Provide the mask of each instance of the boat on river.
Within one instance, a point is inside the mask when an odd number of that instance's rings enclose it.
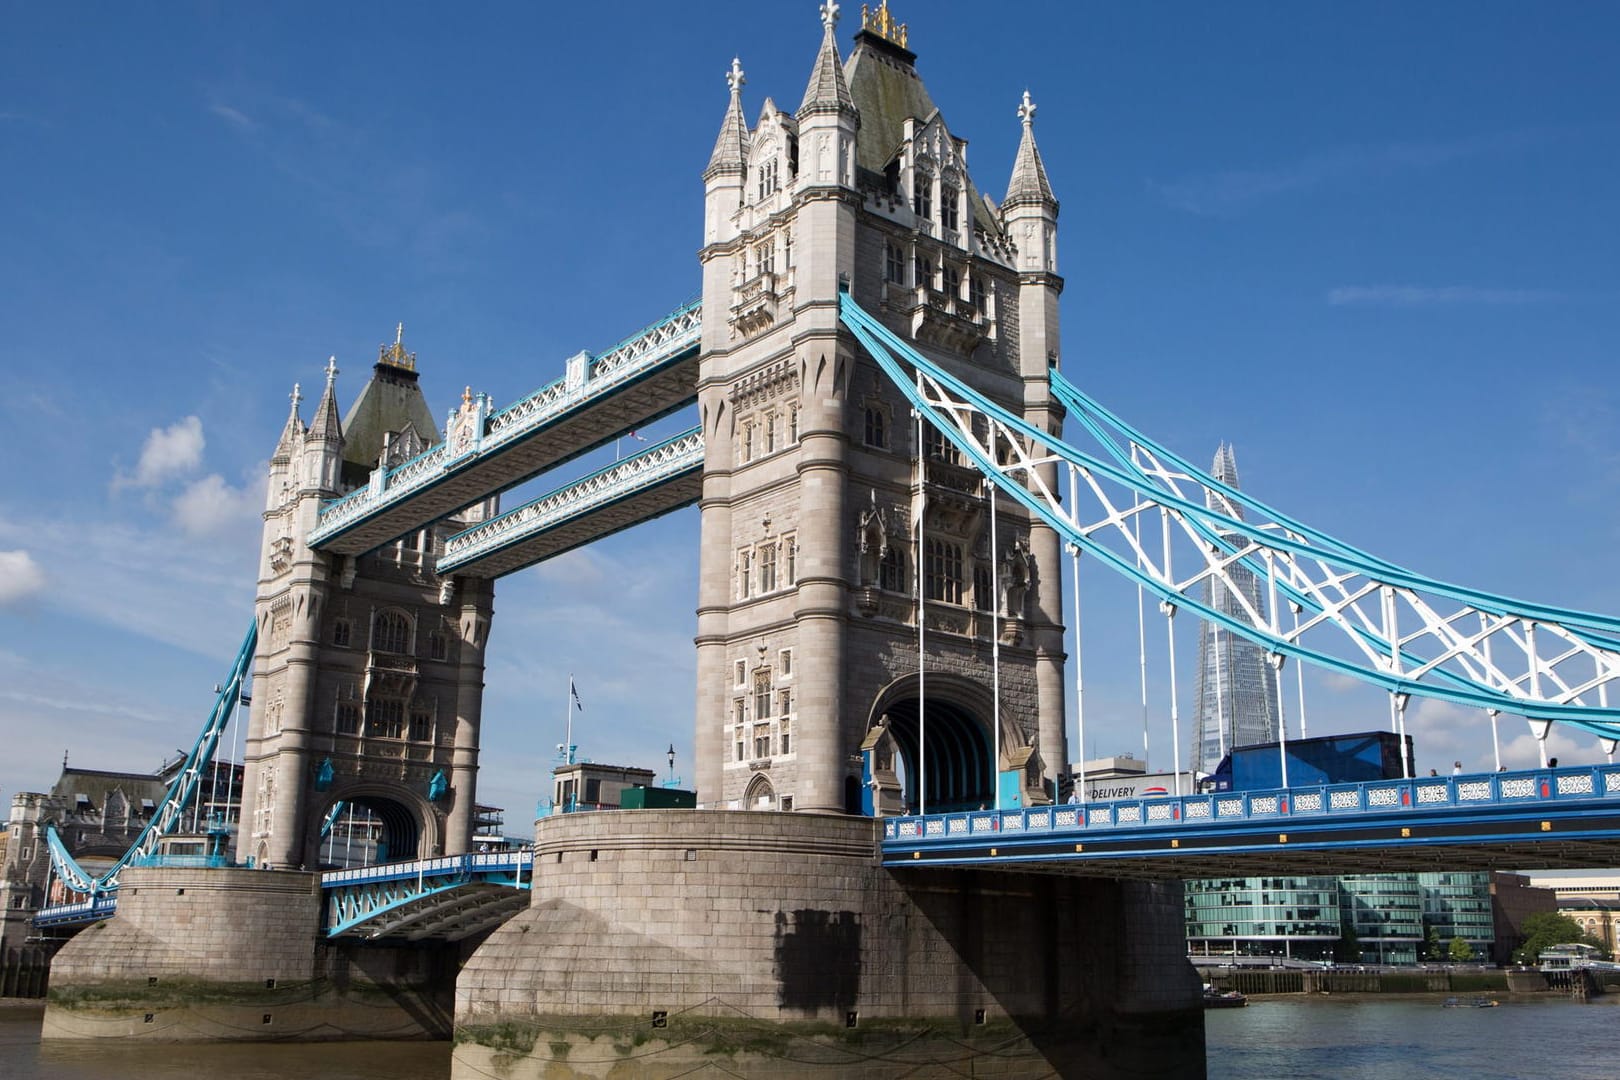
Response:
[[[1204,984],[1203,991],[1203,1006],[1207,1009],[1244,1007],[1247,1003],[1246,995],[1234,990],[1222,992],[1215,990],[1211,984]]]
[[[1465,999],[1454,997],[1448,997],[1441,1005],[1445,1008],[1492,1008],[1500,1006],[1500,1002],[1492,998],[1480,997]]]

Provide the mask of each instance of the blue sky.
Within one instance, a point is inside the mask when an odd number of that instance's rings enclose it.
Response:
[[[146,7],[5,4],[0,49],[0,640],[0,795],[50,785],[64,749],[85,767],[146,768],[192,741],[250,617],[264,472],[295,381],[316,389],[328,354],[337,355],[345,407],[399,320],[436,416],[469,384],[503,404],[559,376],[568,354],[605,347],[697,292],[703,169],[726,103],[725,71],[736,54],[747,71],[746,112],[799,102],[821,34],[813,1],[687,5],[174,4]],[[1619,9],[1603,4],[1030,4],[989,15],[982,4],[897,5],[925,79],[984,191],[1003,192],[1020,131],[1014,108],[1026,86],[1039,106],[1036,131],[1061,208],[1065,372],[1138,427],[1198,461],[1233,441],[1246,490],[1304,520],[1414,569],[1481,589],[1619,613],[1620,224]],[[507,806],[519,826],[546,782],[572,670],[587,709],[575,733],[585,755],[663,769],[667,744],[690,775],[697,515],[691,509],[500,584],[489,661],[481,798]],[[1134,647],[1134,597],[1089,576],[1086,641],[1088,749],[1110,754],[1142,745]],[[1420,766],[1491,763],[1484,718],[1424,705],[1413,714]],[[1306,691],[1312,732],[1382,724],[1384,701],[1312,675]],[[1168,705],[1162,649],[1150,648],[1154,764],[1168,766]],[[1189,711],[1192,647],[1182,646],[1182,713]],[[846,55],[859,7],[847,4],[839,38]],[[1579,739],[1560,746],[1568,761],[1597,756]]]

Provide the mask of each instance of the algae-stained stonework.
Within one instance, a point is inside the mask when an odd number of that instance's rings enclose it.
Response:
[[[1038,803],[1065,757],[1060,549],[1056,534],[1002,496],[992,549],[990,488],[930,426],[920,430],[906,402],[838,321],[841,288],[927,356],[1038,426],[1057,431],[1062,411],[1049,395],[1046,373],[1059,357],[1055,200],[1034,140],[1034,105],[1024,97],[1023,138],[1003,200],[983,195],[968,171],[967,148],[928,95],[906,32],[882,8],[868,13],[847,61],[839,59],[836,4],[823,5],[824,33],[804,95],[793,112],[766,98],[751,128],[744,115],[744,70],[733,62],[728,107],[704,177],[703,346],[699,398],[705,440],[696,717],[699,799],[707,806],[857,812],[941,809],[993,802],[999,772],[1021,772],[1017,800]],[[919,729],[927,726],[927,777],[920,785]],[[923,621],[924,683],[918,683],[918,620]],[[998,650],[1000,695],[992,696]]]

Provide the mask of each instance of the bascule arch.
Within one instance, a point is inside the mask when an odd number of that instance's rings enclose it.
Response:
[[[867,792],[862,804],[865,812],[884,816],[983,808],[995,804],[997,777],[1004,769],[1030,772],[1023,779],[1026,788],[1039,785],[1039,754],[1006,707],[996,710],[991,691],[976,680],[942,671],[929,671],[922,679],[915,673],[895,679],[879,693],[870,711],[867,732],[862,747]],[[998,742],[993,726],[999,722],[1002,728]],[[998,753],[1011,759],[996,763]]]

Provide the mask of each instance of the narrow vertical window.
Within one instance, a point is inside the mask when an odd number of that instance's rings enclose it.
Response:
[[[776,567],[777,553],[775,544],[767,544],[761,546],[758,552],[759,566],[759,585],[761,594],[776,590]]]
[[[755,672],[754,677],[754,717],[756,721],[768,719],[772,715],[771,674],[770,669],[764,668]]]
[[[890,282],[903,285],[905,281],[905,262],[903,252],[899,246],[893,243],[886,243],[885,248],[885,279]]]
[[[956,189],[946,186],[941,186],[940,197],[941,222],[947,229],[956,230],[959,226],[958,205],[959,193]]]

